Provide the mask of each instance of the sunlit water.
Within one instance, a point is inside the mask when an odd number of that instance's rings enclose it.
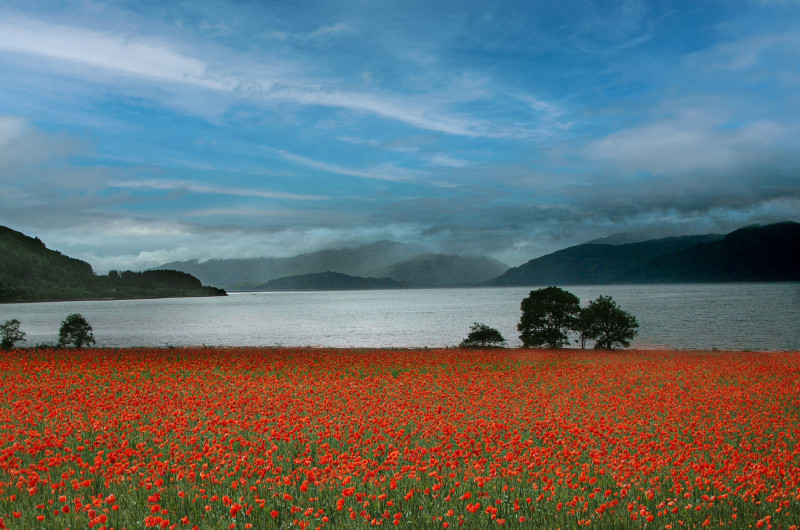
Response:
[[[520,315],[519,303],[532,288],[471,288],[368,291],[256,293],[232,293],[227,297],[115,301],[0,304],[0,322],[15,318],[20,321],[29,346],[56,342],[60,323],[68,313],[80,313],[92,324],[98,347],[210,345],[227,346],[426,347],[454,346],[466,336],[472,323],[478,321],[499,329],[512,347],[520,345],[516,328]],[[640,326],[633,348],[800,350],[800,283],[773,283],[769,284],[717,284],[564,286],[586,303],[601,294],[612,296],[622,308],[637,316]]]

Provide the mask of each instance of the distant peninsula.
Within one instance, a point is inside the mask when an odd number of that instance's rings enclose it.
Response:
[[[64,255],[57,251],[48,249],[40,239],[33,238],[4,226],[0,227],[0,302],[23,302],[116,299],[155,298],[211,296],[223,296],[227,293],[223,289],[205,286],[195,277],[184,272],[172,270],[162,270],[138,272],[126,271],[111,271],[106,275],[96,275],[88,263]]]
[[[336,272],[327,271],[320,273],[313,273],[292,276],[271,280],[263,284],[256,286],[255,291],[286,291],[309,290],[319,291],[334,290],[360,290],[397,289],[407,287],[407,285],[388,278],[358,277]]]

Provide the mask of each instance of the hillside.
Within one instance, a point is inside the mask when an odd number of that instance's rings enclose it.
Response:
[[[225,294],[223,290],[205,286],[196,278],[183,272],[173,270],[136,272],[127,271],[120,273],[114,270],[105,276],[96,276],[88,263],[64,255],[57,251],[47,249],[42,241],[0,225],[0,302],[46,301],[113,298],[117,299],[189,296],[213,296]]]
[[[269,281],[287,277],[333,272],[361,278],[388,278],[409,287],[438,287],[460,285],[475,285],[496,277],[507,269],[507,265],[487,258],[428,253],[421,247],[389,241],[379,241],[373,243],[351,248],[330,249],[283,258],[214,259],[203,262],[192,260],[167,263],[156,268],[181,270],[196,276],[205,283],[219,285],[229,290],[259,290]]]
[[[488,284],[498,286],[527,285],[548,285],[557,284],[564,285],[622,283],[630,281],[632,277],[639,277],[641,269],[645,268],[652,260],[664,255],[684,250],[698,244],[721,239],[722,235],[700,235],[659,239],[636,243],[618,245],[589,243],[567,248],[542,257],[531,260],[521,266],[510,269]]]
[[[276,279],[257,286],[254,290],[263,291],[283,291],[306,290],[356,290],[379,289],[394,289],[406,287],[406,285],[387,278],[362,278],[334,272],[327,271],[322,273],[314,273],[293,276]]]
[[[742,228],[727,235],[721,240],[693,246],[683,251],[670,254],[648,264],[647,268],[643,270],[641,279],[649,281],[702,282],[781,281],[800,281],[800,223],[786,222],[766,226]]]
[[[526,285],[691,282],[794,281],[800,280],[800,223],[787,222],[758,227],[743,228],[726,235],[704,235],[652,240],[638,243],[616,245],[604,244],[584,244],[562,250],[530,261],[505,273],[486,284],[498,286]]]

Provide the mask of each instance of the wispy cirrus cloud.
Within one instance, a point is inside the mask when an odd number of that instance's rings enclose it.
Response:
[[[423,175],[419,172],[400,167],[393,164],[387,164],[366,169],[358,169],[325,162],[281,150],[269,148],[269,150],[275,153],[284,159],[303,166],[324,172],[355,177],[363,179],[394,182],[407,182],[418,181]]]
[[[268,68],[264,68],[262,59],[241,54],[228,49],[218,50],[218,57],[204,58],[186,44],[187,51],[182,51],[172,43],[153,37],[54,23],[18,16],[0,18],[0,51],[43,58],[61,64],[61,70],[72,76],[92,76],[92,71],[119,75],[145,82],[171,85],[173,89],[181,85],[269,103],[289,102],[294,104],[330,107],[365,113],[400,122],[416,128],[454,135],[473,137],[523,137],[528,133],[518,127],[505,126],[448,110],[450,97],[458,97],[458,90],[450,92],[448,97],[418,95],[411,97],[402,94],[343,90],[334,84],[327,84],[296,74],[307,69],[304,65],[289,65],[283,60],[268,61]],[[317,30],[326,34],[344,31],[349,26],[343,24]],[[83,71],[66,65],[81,66]]]
[[[313,201],[330,200],[330,196],[298,194],[272,191],[255,188],[244,188],[182,180],[152,179],[138,179],[134,180],[110,180],[106,185],[111,188],[188,192],[201,194],[224,195],[300,201]]]
[[[231,91],[238,85],[233,79],[212,75],[209,65],[204,61],[181,53],[163,42],[145,37],[132,37],[121,34],[78,27],[54,24],[28,18],[6,17],[0,19],[0,49],[6,52],[37,56],[71,63],[151,80],[192,85],[219,91]]]
[[[658,225],[725,231],[750,222],[800,218],[798,68],[800,4],[796,0],[756,1],[742,3],[570,0],[554,3],[511,0],[497,3],[463,0],[455,11],[452,4],[414,0],[393,3],[309,1],[300,9],[273,2],[198,0],[191,2],[20,2],[0,8],[0,117],[0,150],[0,222],[22,230],[48,228],[44,234],[69,243],[64,253],[128,267],[168,256],[261,255],[313,250],[349,241],[391,238],[456,251],[488,252],[515,265],[546,251],[640,226],[659,234]]]

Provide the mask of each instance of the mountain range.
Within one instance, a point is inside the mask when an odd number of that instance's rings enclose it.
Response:
[[[0,302],[86,299],[223,295],[224,290],[203,285],[216,285],[235,290],[287,290],[390,289],[410,287],[505,286],[532,286],[623,283],[790,281],[800,281],[800,224],[792,221],[762,226],[747,227],[728,233],[665,238],[631,243],[612,244],[613,237],[567,248],[511,268],[491,258],[428,253],[421,247],[389,241],[382,241],[353,248],[331,249],[284,258],[220,259],[173,262],[145,272],[111,271],[105,276],[96,275],[89,264],[47,248],[42,241],[0,225]]]
[[[508,269],[507,265],[491,258],[430,253],[418,246],[384,240],[351,248],[329,249],[283,258],[266,257],[243,259],[213,259],[206,261],[192,260],[167,263],[156,268],[180,270],[192,274],[208,284],[218,285],[230,290],[262,290],[267,282],[284,278],[333,272],[353,277],[388,279],[406,287],[451,287],[477,285],[493,279]],[[307,280],[317,285],[319,278],[308,276]]]
[[[353,248],[331,249],[285,258],[217,259],[201,262],[197,260],[167,263],[161,267],[188,272],[208,284],[220,285],[229,290],[269,290],[484,286],[525,286],[626,283],[778,281],[800,281],[800,223],[784,222],[770,225],[746,227],[727,234],[707,234],[629,242],[631,235],[622,234],[567,248],[529,261],[521,266],[512,268],[490,258],[430,253],[417,246],[388,241],[381,241]]]

